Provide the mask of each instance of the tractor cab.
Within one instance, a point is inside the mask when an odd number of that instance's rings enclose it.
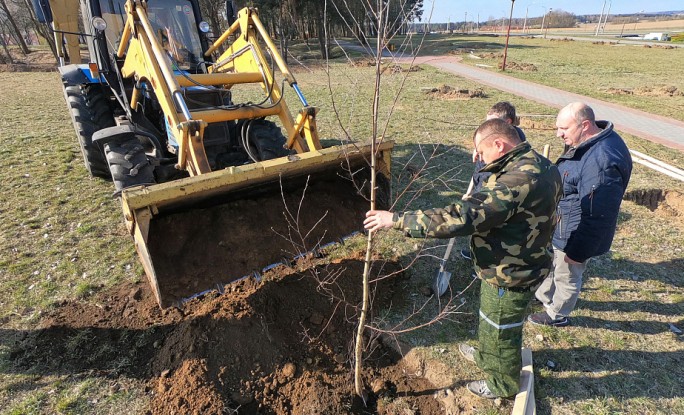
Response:
[[[194,3],[187,0],[176,0],[168,1],[148,0],[147,5],[147,15],[154,31],[155,35],[174,65],[174,69],[188,71],[195,73],[201,72],[200,68],[203,61],[200,34],[198,27],[199,21],[196,17],[196,13],[193,7]],[[126,20],[125,0],[99,0],[101,16],[107,24],[104,32],[109,50],[114,51],[119,47],[119,43],[123,33]]]

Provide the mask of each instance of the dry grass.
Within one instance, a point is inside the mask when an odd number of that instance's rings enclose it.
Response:
[[[68,298],[88,301],[91,293],[144,275],[122,224],[119,204],[111,198],[110,183],[88,179],[77,148],[56,73],[0,73],[0,153],[3,159],[0,181],[5,199],[0,212],[3,225],[0,241],[0,287],[4,293],[0,300],[0,406],[2,414],[83,413],[144,413],[147,397],[140,380],[121,378],[113,380],[96,373],[44,375],[39,363],[29,371],[18,372],[12,364],[4,334],[12,329],[35,329],[42,313]],[[676,369],[684,347],[682,338],[669,333],[668,322],[684,328],[683,257],[680,245],[684,237],[680,217],[663,214],[631,201],[625,201],[612,253],[591,262],[584,294],[573,317],[574,326],[564,329],[526,328],[526,343],[535,353],[536,394],[540,413],[684,413],[684,380]],[[386,138],[397,142],[393,163],[396,191],[416,176],[416,169],[429,159],[429,169],[421,170],[412,188],[397,201],[397,209],[445,205],[465,191],[471,173],[470,152],[472,130],[482,121],[488,107],[501,99],[513,102],[523,116],[523,124],[530,142],[537,148],[550,143],[556,155],[561,147],[550,128],[556,110],[485,87],[486,98],[438,101],[424,93],[424,89],[448,85],[458,89],[476,90],[482,86],[427,67],[411,74],[389,122],[385,124],[404,72],[387,71],[383,81],[382,129]],[[325,139],[352,137],[363,140],[370,138],[369,113],[374,69],[339,64],[331,66],[331,84],[323,70],[297,69],[298,80],[309,101],[322,109],[317,122]],[[445,363],[460,394],[462,383],[480,376],[475,368],[464,369],[454,345],[475,338],[477,302],[475,289],[468,289],[463,296],[463,313],[450,321],[402,336],[401,340],[432,361]],[[429,251],[414,265],[401,302],[384,314],[387,322],[395,321],[426,299],[420,291],[429,284],[445,246],[439,241],[428,241]],[[684,185],[636,165],[630,189],[662,189],[684,193]],[[422,241],[406,240],[394,232],[385,232],[385,250],[409,262]],[[454,254],[449,263],[454,290],[463,290],[470,284],[471,266]],[[635,137],[625,136],[629,146],[660,158],[672,152]],[[483,401],[474,411],[480,413],[505,413],[510,407],[499,408]],[[433,304],[416,318],[429,318],[437,306]],[[468,244],[466,238],[459,238],[454,252]],[[547,360],[557,363],[558,371],[546,368]],[[341,122],[335,121],[334,108],[338,109]],[[673,162],[682,166],[681,154]]]

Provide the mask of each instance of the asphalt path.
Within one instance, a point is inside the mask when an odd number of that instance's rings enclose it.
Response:
[[[572,102],[585,102],[594,109],[597,119],[608,120],[612,122],[617,130],[634,135],[647,140],[658,143],[673,149],[684,151],[684,122],[573,93],[515,78],[495,70],[489,70],[462,63],[458,57],[444,56],[428,56],[415,58],[414,64],[428,64],[444,71],[452,73],[499,90],[504,91],[559,109]],[[401,57],[399,61],[404,62],[411,61],[413,58]]]
[[[481,84],[559,109],[572,102],[583,102],[591,106],[598,119],[611,121],[617,130],[654,142],[679,151],[684,151],[684,122],[612,103],[523,80],[507,75],[497,70],[489,70],[462,63],[460,57],[452,56],[427,56],[413,57],[404,53],[393,53],[387,50],[383,50],[382,57],[390,58],[402,63],[427,64],[446,71],[474,81]],[[340,46],[374,55],[376,50],[350,42],[343,42]]]

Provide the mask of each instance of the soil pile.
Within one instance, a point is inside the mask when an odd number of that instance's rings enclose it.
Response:
[[[675,86],[671,85],[658,85],[656,86],[641,86],[634,88],[624,88],[610,87],[604,90],[607,94],[618,95],[630,95],[645,96],[668,97],[680,96],[684,95],[684,91],[680,90]]]
[[[400,74],[406,72],[417,72],[423,69],[419,66],[414,65],[412,66],[407,66],[403,67],[397,64],[390,64],[385,66],[381,69],[381,73],[396,74]]]
[[[211,293],[186,303],[183,308],[160,310],[147,284],[126,284],[97,296],[92,303],[66,302],[44,319],[40,329],[21,334],[9,352],[18,367],[39,367],[41,371],[113,377],[126,376],[147,380],[151,414],[220,414],[238,410],[240,414],[287,414],[392,413],[398,407],[410,409],[409,413],[433,414],[443,412],[434,396],[435,389],[425,379],[406,374],[399,355],[377,337],[365,339],[366,348],[363,381],[368,391],[367,407],[355,398],[352,366],[354,327],[361,295],[362,261],[352,258],[329,263],[309,257],[290,267],[269,271],[260,282],[248,279],[229,285],[226,294]],[[394,289],[401,277],[386,278],[373,287],[375,311],[395,302]],[[398,270],[396,264],[385,263],[382,274]],[[380,274],[377,266],[372,275]]]
[[[512,70],[527,72],[534,71],[538,71],[537,67],[533,64],[529,63],[520,63],[512,61],[509,61],[506,66],[507,69]],[[503,63],[499,64],[499,69],[502,69],[502,64]]]
[[[545,117],[537,117],[533,118],[524,116],[520,116],[518,126],[524,130],[543,130],[554,131],[556,130],[554,122],[555,122],[555,116]]]
[[[486,98],[486,95],[483,89],[477,88],[473,90],[465,89],[460,89],[452,87],[448,85],[442,85],[436,88],[427,89],[426,93],[431,96],[437,98],[450,100],[457,99],[466,100],[464,99],[481,98]]]
[[[486,53],[482,54],[476,56],[478,56],[483,59],[502,59],[503,57],[503,53],[502,53],[488,52],[490,53]]]

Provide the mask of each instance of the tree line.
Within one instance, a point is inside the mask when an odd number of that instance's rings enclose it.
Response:
[[[376,37],[378,30],[377,25],[378,17],[367,0],[232,0],[228,8],[225,0],[199,0],[202,17],[210,25],[212,36],[217,37],[227,29],[230,16],[226,16],[228,9],[238,10],[246,6],[258,8],[260,18],[272,37],[278,41],[282,50],[286,52],[289,39],[313,40],[317,42],[323,57],[329,56],[330,40],[337,37],[354,37],[364,44],[368,37]],[[18,46],[23,54],[31,53],[28,46],[37,42],[49,45],[57,60],[57,54],[53,37],[46,25],[39,23],[30,0],[0,0],[0,42],[2,49],[0,56],[0,63],[12,63],[12,58],[8,49],[9,45]],[[386,7],[387,12],[382,20],[389,23],[383,26],[387,35],[407,33],[410,23],[421,20],[423,13],[423,0],[381,0]]]

